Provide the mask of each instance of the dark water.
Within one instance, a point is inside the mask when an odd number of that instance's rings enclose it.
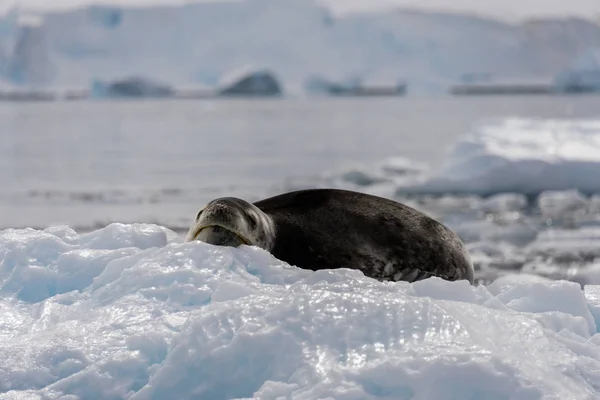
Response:
[[[402,156],[433,165],[441,161],[458,136],[470,130],[475,123],[490,118],[514,117],[571,118],[600,118],[600,97],[586,96],[558,97],[516,97],[476,98],[318,99],[207,101],[66,102],[62,103],[0,104],[0,182],[3,189],[0,195],[1,228],[66,224],[85,230],[111,221],[132,222],[156,222],[171,226],[185,226],[200,204],[218,195],[236,195],[254,199],[279,191],[287,179],[314,176],[350,167],[369,165],[389,157]]]

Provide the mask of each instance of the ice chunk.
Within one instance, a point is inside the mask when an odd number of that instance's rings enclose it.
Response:
[[[0,399],[26,398],[123,398],[138,399],[171,398],[323,398],[350,399],[563,398],[584,399],[600,396],[600,340],[596,334],[599,309],[595,286],[581,290],[578,284],[523,276],[504,276],[488,287],[433,278],[411,284],[404,282],[379,282],[351,269],[314,271],[300,270],[255,247],[220,247],[198,242],[191,243],[165,242],[173,234],[163,227],[117,224],[78,237],[66,227],[0,231],[0,265],[5,273],[0,298]],[[47,282],[54,282],[54,291],[42,290]]]
[[[496,195],[486,198],[481,205],[482,210],[492,213],[502,213],[521,210],[526,207],[528,203],[525,195],[518,193],[501,193]]]
[[[80,236],[80,244],[88,248],[95,249],[118,249],[128,247],[135,247],[140,249],[144,249],[152,247],[161,247],[167,245],[167,234],[164,229],[155,225],[145,224],[140,224],[128,225],[117,223],[113,223],[106,227],[91,233]]]
[[[577,190],[588,195],[600,191],[600,122],[595,120],[545,120],[510,118],[493,122],[485,122],[476,126],[472,132],[462,137],[454,147],[448,158],[441,167],[417,183],[411,183],[398,189],[398,193],[472,193],[484,195],[512,192],[530,195],[536,195],[544,191],[554,191]]]

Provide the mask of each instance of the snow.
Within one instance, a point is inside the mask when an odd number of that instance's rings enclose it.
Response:
[[[313,272],[289,266],[256,247],[228,248],[199,243],[182,243],[181,238],[164,227],[147,224],[113,224],[87,234],[79,234],[64,225],[44,229],[0,230],[0,371],[0,399],[152,398],[224,398],[449,399],[463,398],[516,399],[587,399],[599,396],[600,362],[600,286],[581,287],[574,282],[552,281],[526,275],[501,277],[489,286],[471,286],[465,282],[448,282],[435,278],[415,283],[383,283],[364,277],[360,272],[346,269]]]
[[[546,191],[556,191],[575,190],[588,194],[600,192],[600,120],[534,119],[508,118],[500,120],[484,122],[475,126],[471,132],[465,135],[455,144],[441,167],[398,189],[400,193],[420,192],[425,193],[465,193],[487,195],[512,192],[528,195],[536,195]],[[541,208],[551,213],[552,198],[548,195],[541,200]],[[571,207],[581,201],[571,195]],[[564,207],[565,202],[560,199],[559,204]]]
[[[311,76],[327,76],[333,81],[344,82],[351,78],[382,82],[407,82],[409,93],[443,92],[466,74],[483,74],[495,77],[510,77],[518,80],[536,77],[554,77],[578,57],[587,54],[600,39],[600,27],[589,21],[573,18],[569,19],[514,23],[481,17],[448,13],[402,10],[336,14],[331,7],[315,0],[245,0],[145,6],[89,5],[71,9],[47,9],[37,13],[42,25],[45,41],[39,44],[31,59],[43,58],[45,67],[38,72],[41,76],[29,75],[27,82],[35,85],[88,87],[93,80],[111,81],[126,76],[145,76],[168,83],[174,87],[214,84],[230,72],[251,64],[274,72],[283,82],[287,93],[304,92],[303,86]],[[19,13],[16,9],[0,18],[0,60],[19,56],[11,54],[19,26],[13,22]],[[11,75],[5,75],[3,80],[12,81]],[[34,67],[22,65],[23,70]]]

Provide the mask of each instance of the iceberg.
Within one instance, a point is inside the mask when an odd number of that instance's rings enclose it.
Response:
[[[7,83],[19,86],[27,86],[40,88],[52,83],[57,73],[56,66],[52,60],[48,46],[45,28],[43,20],[33,15],[22,15],[17,20],[15,26],[15,39],[12,48],[4,61],[3,70],[3,75]]]
[[[501,277],[489,286],[472,286],[465,282],[449,282],[434,278],[415,283],[375,281],[351,269],[308,271],[287,265],[257,247],[218,247],[199,242],[183,243],[180,237],[164,227],[148,224],[113,224],[83,235],[66,226],[0,231],[0,371],[0,399],[43,399],[105,398],[120,399],[199,398],[222,399],[329,398],[344,399],[553,399],[588,399],[600,396],[600,335],[600,286],[586,286],[583,291],[578,284],[523,275]]]
[[[110,82],[104,82],[97,80],[92,81],[92,96],[99,98],[138,97],[167,97],[171,96],[175,93],[168,85],[150,80],[142,77],[130,77]]]
[[[556,191],[575,190],[585,194],[600,193],[600,121],[594,120],[529,119],[509,118],[500,120],[483,122],[475,126],[472,131],[459,139],[442,165],[413,181],[399,186],[397,194],[417,193],[440,194],[474,194],[486,196],[511,192],[534,196],[546,191]]]
[[[223,78],[219,84],[218,95],[223,96],[242,96],[265,97],[277,97],[283,95],[281,85],[278,81],[274,73],[268,70],[262,69],[253,69],[249,67],[245,67],[231,72]]]

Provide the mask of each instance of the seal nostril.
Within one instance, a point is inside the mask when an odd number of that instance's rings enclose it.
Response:
[[[201,209],[197,214],[195,220],[196,218],[196,222],[200,217],[201,215],[204,210],[205,209]]]

